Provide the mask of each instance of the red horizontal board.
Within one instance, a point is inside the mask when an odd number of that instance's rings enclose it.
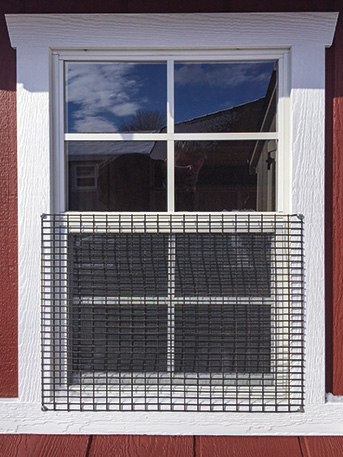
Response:
[[[87,457],[159,457],[193,457],[193,437],[163,436],[143,436],[135,435],[131,436],[117,435],[112,436],[95,436],[92,440],[89,453]]]
[[[301,437],[300,440],[301,448],[303,453],[303,457],[343,457],[343,436],[326,436],[324,437]]]
[[[160,0],[127,0],[128,12],[136,13],[149,12],[176,13],[181,12],[260,12],[305,11],[334,11],[335,7],[334,0],[299,0],[291,2],[290,0],[280,0],[276,1],[268,0],[260,0],[257,2],[250,0],[233,0],[229,1],[221,0],[214,0],[210,1],[206,0],[175,0],[171,2]]]
[[[198,457],[302,457],[299,441],[297,437],[264,437],[242,436],[220,437],[209,436],[205,437],[201,436],[196,438],[195,455]]]
[[[89,436],[85,436],[65,435],[67,436],[49,435],[0,435],[0,457],[85,457],[87,452]]]

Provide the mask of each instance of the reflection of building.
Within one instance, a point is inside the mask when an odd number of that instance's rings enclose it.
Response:
[[[193,211],[253,210],[266,211],[275,209],[275,161],[276,145],[275,141],[236,141],[188,141],[175,143],[175,158],[176,210]],[[68,146],[69,172],[69,209],[121,211],[166,211],[166,180],[164,163],[167,157],[166,142],[127,142],[70,142]],[[265,98],[176,124],[175,129],[176,133],[239,132],[254,132],[275,130],[275,79],[273,75]]]
[[[137,190],[137,198],[145,190],[139,187],[146,179],[142,177],[147,171],[142,164],[150,161],[149,155],[154,143],[150,142],[90,142],[69,142],[67,149],[69,168],[69,206],[71,210],[80,208],[84,211],[99,210],[118,210],[115,206],[114,187],[120,194],[127,194],[129,189],[134,185]],[[94,181],[84,179],[80,181],[80,172],[86,173],[86,169],[90,173],[94,173]],[[150,181],[150,171],[146,180]],[[96,186],[93,185],[96,180]]]

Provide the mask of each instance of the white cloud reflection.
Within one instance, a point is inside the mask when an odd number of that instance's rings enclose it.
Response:
[[[196,63],[178,64],[175,73],[175,83],[182,86],[189,84],[194,85],[205,85],[215,87],[224,87],[233,88],[245,83],[263,84],[267,84],[271,76],[271,72],[266,71],[265,65],[260,62],[256,63],[231,63]]]
[[[79,63],[73,62],[66,65],[66,93],[67,111],[69,102],[77,104],[77,109],[66,114],[69,124],[69,129],[73,126],[73,131],[80,132],[114,132],[118,131],[118,126],[113,116],[121,118],[135,114],[141,107],[144,100],[140,101],[138,94],[140,86],[139,82],[130,75],[135,65],[134,63]]]

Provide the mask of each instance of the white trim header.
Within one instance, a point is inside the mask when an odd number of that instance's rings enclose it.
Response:
[[[175,14],[7,14],[6,18],[12,47],[36,47],[93,49],[110,48],[129,48],[142,49],[152,47],[170,48],[185,49],[194,47],[199,48],[227,48],[288,47],[292,45],[316,44],[331,46],[339,13],[331,12],[297,13],[205,13]]]

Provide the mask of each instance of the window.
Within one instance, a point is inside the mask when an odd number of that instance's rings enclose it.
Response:
[[[282,433],[320,431],[319,423],[334,424],[333,414],[340,406],[323,404],[323,289],[322,270],[323,192],[321,176],[324,140],[324,50],[331,43],[336,19],[335,14],[300,14],[177,15],[31,16],[12,16],[8,18],[12,44],[18,47],[18,91],[19,159],[20,213],[20,313],[33,323],[30,329],[21,322],[21,401],[33,428],[48,423],[54,431],[161,433],[259,433],[275,426],[275,418],[262,413],[283,409],[285,396],[290,399],[290,379],[299,373],[287,356],[292,353],[279,315],[275,321],[275,310],[280,310],[293,329],[292,338],[302,341],[303,317],[306,330],[306,373],[294,385],[305,386],[304,412],[291,412],[290,401],[277,423]],[[134,131],[126,119],[121,126],[103,114],[97,132],[69,121],[68,115],[81,107],[74,101],[63,116],[65,101],[76,96],[66,89],[63,68],[125,64],[143,72],[152,65],[167,93],[163,102],[167,104],[165,124],[156,130]],[[214,131],[207,128],[209,115],[221,110],[214,107],[207,113],[193,111],[180,118],[180,102],[193,110],[192,91],[177,87],[180,74],[239,63],[273,63],[276,93],[274,105],[272,91],[260,125]],[[118,189],[102,176],[119,172],[95,154],[104,152],[104,142],[119,159],[131,153],[145,163],[149,177],[139,208],[127,208],[123,197],[118,208]],[[226,180],[229,165],[221,160],[232,145],[239,161],[249,150],[248,173],[243,190]],[[72,167],[96,166],[96,193],[87,200],[85,188],[74,199],[71,188]],[[38,311],[40,295],[38,291],[40,251],[43,255],[43,295],[48,307],[43,309],[43,379],[44,403],[49,412],[35,411],[41,402]],[[306,313],[294,313],[295,298],[287,287],[282,295],[282,285],[296,284],[296,274],[301,272],[301,247],[306,260]],[[175,392],[182,391],[180,404],[173,408],[170,399],[158,402],[161,393],[173,384],[161,385],[168,376],[183,380],[173,386]],[[104,315],[108,317],[105,334],[113,334],[115,321],[125,321],[119,340],[106,348],[97,343],[103,336]],[[231,350],[231,358],[223,354],[222,347],[254,347],[257,338],[263,341],[265,352],[246,359],[247,351]],[[150,331],[165,353],[146,343],[142,356],[129,357]],[[157,292],[156,276],[143,277],[142,272],[152,270],[155,260],[163,266]],[[91,362],[94,368],[89,373],[86,336],[91,322]],[[127,275],[112,274],[116,284],[109,282],[105,269],[119,267]],[[271,377],[271,360],[281,359],[285,354],[287,359]],[[49,214],[43,218],[43,250],[38,234],[38,215]],[[255,415],[231,414],[241,399],[242,411],[257,410]],[[144,313],[145,326],[140,336],[129,334],[133,323],[139,330]],[[139,391],[143,392],[140,411],[129,413],[138,397]],[[202,143],[213,162],[206,162],[196,143]],[[95,276],[105,281],[103,291],[93,287]],[[233,392],[233,408],[226,402],[222,392]],[[301,239],[303,221],[288,214],[304,214],[305,238]],[[109,419],[107,409],[117,409],[115,424]],[[127,356],[122,360],[118,357],[121,341]],[[121,252],[130,253],[132,263],[122,260]],[[302,410],[301,388],[297,398],[296,409]],[[225,247],[229,253],[223,262],[217,262]],[[118,397],[130,390],[126,400],[119,406]],[[182,163],[181,158],[190,157],[199,161]],[[232,339],[229,326],[234,324],[237,330]],[[53,302],[59,306],[52,314],[49,307]],[[113,254],[110,262],[104,257],[109,250]],[[237,266],[242,269],[242,276],[235,277]],[[109,122],[116,125],[118,130],[108,130]],[[126,179],[134,178],[129,165]],[[219,326],[222,343],[216,342]],[[145,268],[139,266],[145,252]],[[137,281],[124,282],[134,274]],[[293,351],[299,361],[299,346]],[[110,370],[102,369],[105,363],[112,365]],[[103,404],[96,396],[102,390]],[[162,93],[156,84],[155,97]],[[160,316],[157,334],[155,317]],[[118,294],[119,284],[126,295]],[[33,363],[24,363],[34,354]],[[51,84],[55,74],[59,84]],[[28,290],[27,283],[38,286]],[[191,274],[196,265],[199,274]],[[69,357],[69,349],[78,356]],[[31,259],[30,269],[24,259]]]
[[[63,81],[55,81],[61,92],[64,133],[61,140],[66,165],[58,182],[66,182],[64,202],[66,215],[43,218],[43,404],[47,409],[70,410],[296,411],[303,410],[303,361],[302,220],[277,211],[281,170],[278,166],[279,99],[286,89],[280,86],[279,69],[283,73],[288,51],[283,51],[275,58],[275,52],[248,59],[245,53],[217,54],[215,60],[209,54],[194,52],[191,56],[178,53],[163,58],[155,53],[118,56],[110,52],[102,62],[97,54],[87,57],[56,54],[56,75],[63,75]]]

